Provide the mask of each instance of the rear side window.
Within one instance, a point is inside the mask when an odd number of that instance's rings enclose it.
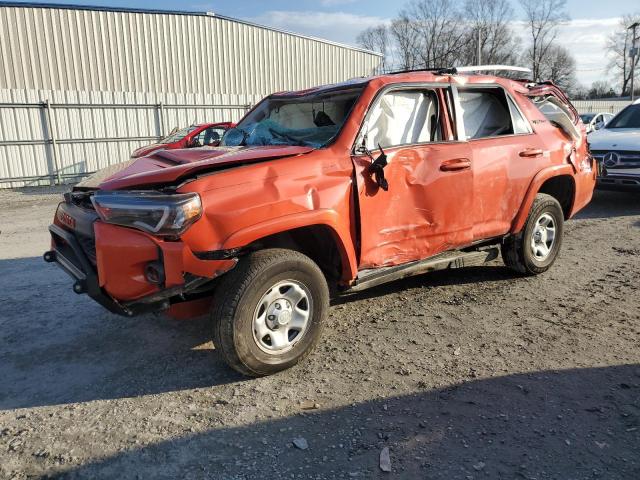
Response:
[[[523,134],[531,132],[529,125],[511,98],[507,96],[501,88],[479,88],[467,89],[459,88],[459,100],[461,108],[465,135],[467,139],[475,139],[515,134]]]
[[[364,139],[360,139],[359,144],[364,143],[369,150],[376,150],[379,144],[382,148],[403,145],[425,143],[441,140],[440,119],[437,96],[433,90],[413,90],[392,91],[384,94],[372,109],[363,129]]]
[[[526,134],[532,132],[529,124],[523,116],[517,107],[514,100],[509,96],[506,97],[508,102],[513,124],[513,129],[515,134]]]

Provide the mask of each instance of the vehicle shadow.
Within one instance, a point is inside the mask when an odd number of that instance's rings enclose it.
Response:
[[[51,472],[61,478],[240,478],[244,479],[287,478],[389,478],[378,466],[381,448],[389,447],[392,468],[397,478],[461,479],[498,478],[548,479],[591,478],[626,479],[639,478],[638,445],[640,441],[640,364],[593,368],[541,371],[471,381],[445,388],[424,390],[415,394],[370,400],[335,409],[295,414],[280,419],[232,427],[216,428],[131,449],[73,468]],[[304,437],[309,445],[307,450],[295,449],[290,443],[297,437]]]
[[[589,205],[577,214],[575,219],[590,219],[640,215],[640,193],[636,192],[608,191],[604,190],[595,190],[593,198]]]
[[[144,315],[132,318],[124,318],[109,313],[86,296],[73,294],[70,279],[56,267],[45,264],[40,257],[0,260],[0,379],[0,410],[131,397],[227,384],[249,380],[232,371],[221,359],[210,341],[211,324],[207,317],[184,321],[173,320],[164,315]],[[334,304],[376,297],[406,289],[487,281],[510,280],[516,275],[506,267],[489,267],[435,273],[407,279],[378,287],[355,295],[335,299]]]
[[[0,260],[0,400],[0,410],[128,397],[231,383],[241,381],[242,377],[225,366],[210,341],[210,327],[208,318],[185,321],[173,320],[163,315],[145,315],[128,319],[111,314],[84,295],[73,295],[70,278],[55,266],[45,264],[40,257]]]

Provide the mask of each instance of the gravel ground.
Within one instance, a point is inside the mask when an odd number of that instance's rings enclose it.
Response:
[[[550,272],[535,278],[516,277],[497,260],[488,266],[416,277],[333,302],[321,345],[304,364],[269,378],[246,380],[227,369],[211,345],[207,319],[181,322],[154,315],[125,319],[110,314],[86,297],[73,294],[68,276],[40,259],[48,244],[47,229],[61,190],[0,191],[0,477],[20,479],[45,476],[69,478],[275,478],[578,479],[640,479],[640,197],[636,194],[598,192],[590,206],[567,225],[562,255]],[[380,470],[380,455],[388,447],[391,473]]]

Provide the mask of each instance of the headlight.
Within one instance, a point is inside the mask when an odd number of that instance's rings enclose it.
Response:
[[[139,229],[160,236],[179,236],[202,216],[202,205],[198,193],[172,194],[164,194],[156,192],[138,191],[98,191],[93,195],[91,200],[100,218],[105,222]]]

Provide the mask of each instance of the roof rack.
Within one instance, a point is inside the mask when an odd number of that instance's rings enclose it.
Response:
[[[452,74],[452,75],[456,73],[456,69],[451,67],[436,67],[432,68],[427,68],[409,69],[393,71],[386,73],[386,74],[390,75],[406,73],[419,72],[435,72],[439,74]]]
[[[416,72],[434,72],[443,75],[453,75],[461,73],[470,73],[482,71],[508,71],[526,73],[532,73],[531,69],[525,67],[521,67],[505,65],[480,65],[478,66],[444,67],[412,69],[400,70],[387,73],[390,74],[398,74]]]
[[[505,65],[480,65],[478,66],[469,66],[455,67],[457,73],[469,73],[481,71],[507,71],[527,73],[532,73],[531,69],[524,67],[513,66]]]

